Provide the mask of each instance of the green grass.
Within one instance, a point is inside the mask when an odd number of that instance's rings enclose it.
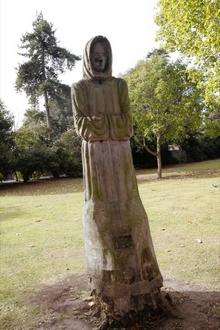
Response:
[[[63,179],[58,180],[16,185],[4,187],[0,190],[1,258],[0,262],[1,268],[0,293],[1,306],[0,329],[33,329],[34,325],[41,314],[40,308],[29,303],[29,297],[33,296],[45,285],[52,285],[66,278],[72,274],[85,272],[83,252],[82,217],[83,198],[82,187],[82,179]],[[143,203],[148,213],[154,243],[160,267],[164,275],[183,281],[201,285],[213,290],[219,289],[218,266],[219,247],[218,243],[219,233],[220,207],[220,160],[184,165],[168,168],[164,171],[166,179],[158,181],[152,179],[152,170],[138,171],[139,189]],[[201,239],[203,243],[198,243],[197,239]]]
[[[163,177],[166,178],[173,178],[181,176],[203,176],[204,174],[208,176],[217,173],[219,174],[220,168],[220,163],[219,159],[215,159],[217,160],[211,160],[207,161],[190,163],[186,164],[182,164],[171,166],[169,166],[163,169]],[[156,173],[155,169],[150,169],[146,170],[142,170],[138,171],[139,176],[145,175],[149,178],[156,178]]]

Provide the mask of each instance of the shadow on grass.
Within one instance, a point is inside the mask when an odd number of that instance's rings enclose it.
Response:
[[[20,217],[29,214],[26,212],[21,208],[17,206],[11,206],[13,207],[9,207],[1,209],[0,210],[0,222],[6,221],[10,221]]]
[[[164,172],[162,178],[158,180],[156,174],[147,174],[141,173],[143,174],[137,174],[137,179],[138,183],[142,183],[157,180],[157,181],[174,180],[178,179],[181,180],[188,179],[195,178],[193,179],[206,178],[211,178],[219,177],[220,175],[220,170],[200,170],[202,171],[197,171],[178,173],[174,172],[168,173]]]
[[[41,289],[36,296],[29,298],[29,302],[40,309],[42,317],[38,322],[37,329],[53,329],[51,330],[60,329],[96,329],[95,325],[97,321],[92,312],[88,302],[85,298],[89,296],[89,292],[86,275],[71,275],[60,282],[50,286],[46,286]],[[165,284],[164,291],[169,293],[176,311],[177,317],[170,317],[164,318],[158,322],[151,324],[150,329],[162,329],[166,330],[175,329],[194,329],[198,330],[203,329],[219,329],[220,313],[220,293],[216,292],[210,292],[205,289],[198,286],[187,285],[172,279],[166,279]],[[149,329],[149,323],[146,327],[142,325],[143,326],[134,328],[127,327],[127,329]]]
[[[0,196],[26,196],[47,195],[64,194],[82,192],[83,190],[83,184],[81,178],[74,179],[70,178],[62,178],[58,179],[44,179],[26,183],[20,182],[5,184],[0,185]]]
[[[56,195],[83,192],[83,182],[82,178],[61,178],[59,179],[41,179],[33,182],[25,183],[21,182],[15,183],[8,183],[0,184],[0,196],[27,196],[50,195]],[[181,172],[176,171],[172,172],[168,172],[164,171],[163,176],[159,181],[164,180],[174,180],[178,179],[180,180],[192,178],[208,178],[212,177],[214,178],[220,176],[220,170],[209,170],[204,170],[185,172]],[[139,169],[136,173],[138,184],[141,183],[154,181],[158,181],[156,173],[145,173],[147,172]]]

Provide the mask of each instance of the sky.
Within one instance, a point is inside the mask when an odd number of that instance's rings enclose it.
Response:
[[[103,35],[107,37],[112,45],[113,57],[113,75],[117,76],[124,73],[128,70],[135,66],[138,61],[146,57],[147,53],[157,46],[155,40],[157,27],[154,22],[154,18],[156,11],[156,0],[113,0],[109,1],[99,0],[64,0],[60,1],[48,0],[0,0],[0,96],[9,111],[14,114],[15,124],[15,128],[18,128],[22,123],[25,110],[28,108],[28,100],[25,93],[17,93],[14,88],[16,77],[16,68],[18,64],[23,62],[23,58],[18,55],[20,40],[21,36],[26,32],[32,32],[32,23],[38,13],[42,11],[45,19],[49,22],[53,23],[60,46],[68,49],[76,55],[82,55],[85,44],[91,38],[97,35]],[[82,77],[82,61],[79,61],[73,69],[67,72],[60,77],[62,82],[70,85]]]

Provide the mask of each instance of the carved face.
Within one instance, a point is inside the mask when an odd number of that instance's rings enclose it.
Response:
[[[107,61],[107,54],[103,43],[99,42],[97,42],[94,46],[92,50],[91,59],[91,63],[94,71],[99,72],[104,72],[106,67]]]

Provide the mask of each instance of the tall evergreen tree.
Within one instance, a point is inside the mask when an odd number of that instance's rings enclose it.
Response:
[[[70,87],[67,85],[62,84],[62,85],[56,96],[53,100],[50,100],[51,113],[51,117],[53,130],[53,136],[54,140],[58,140],[62,133],[63,133],[73,126],[73,118],[72,105],[70,91]]]
[[[47,120],[47,126],[51,132],[51,112],[50,101],[55,99],[62,85],[59,80],[59,74],[64,72],[67,69],[72,69],[76,61],[81,59],[66,49],[59,46],[55,34],[55,30],[53,29],[53,25],[44,19],[41,12],[33,23],[33,31],[30,33],[25,33],[21,39],[21,47],[22,53],[20,54],[28,59],[27,61],[19,65],[17,72],[16,86],[17,90],[24,90],[32,103],[37,103],[40,97],[43,96],[44,100]]]

